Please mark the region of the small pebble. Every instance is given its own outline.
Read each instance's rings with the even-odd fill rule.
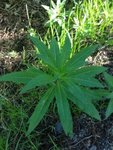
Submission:
[[[109,130],[108,128],[108,134],[112,136],[113,136],[113,125]]]
[[[97,148],[94,144],[89,150],[97,150]]]
[[[78,135],[74,134],[72,138],[72,143],[74,143],[78,142]]]
[[[63,132],[63,128],[60,122],[57,122],[55,125],[55,134],[58,135],[62,133]]]

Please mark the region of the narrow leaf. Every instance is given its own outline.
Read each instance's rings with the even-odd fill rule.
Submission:
[[[57,83],[56,91],[55,95],[58,111],[58,112],[61,122],[63,126],[64,132],[65,130],[66,135],[70,135],[71,136],[73,132],[73,127],[72,118],[70,110],[68,101],[66,95],[66,94],[62,86],[61,87],[59,83]]]
[[[96,100],[94,101],[100,100],[104,98],[107,98],[108,94],[109,96],[109,91],[104,89],[91,89],[84,87],[82,87],[82,90],[86,98],[90,100]]]
[[[93,101],[91,101],[85,97],[84,93],[80,87],[76,85],[72,82],[68,82],[67,85],[66,89],[67,88],[68,89],[67,93],[68,91],[68,95],[71,101],[79,107],[82,111],[86,113],[92,117],[93,117],[98,120],[100,120],[100,118],[99,114],[97,110],[92,102]]]
[[[52,101],[54,97],[54,87],[53,87],[49,89],[48,90],[41,99],[35,109],[32,115],[29,120],[29,126],[28,130],[26,134],[28,136],[40,122],[43,117],[47,111],[49,106]]]
[[[71,76],[70,80],[71,80],[76,84],[88,87],[94,87],[103,88],[103,86],[97,79],[89,77],[90,76],[85,76],[85,74],[82,78],[77,76],[76,78],[76,76],[72,78]]]
[[[24,71],[15,72],[6,74],[7,75],[0,76],[0,81],[11,81],[18,84],[19,83],[27,84],[25,83],[27,83],[39,74],[40,74],[41,71],[37,69],[32,67],[33,68],[30,68]]]
[[[21,90],[20,94],[22,94],[28,91],[29,90],[30,90],[38,86],[44,86],[50,83],[51,83],[56,80],[56,78],[50,75],[43,72],[41,73],[34,78],[25,85]]]
[[[113,112],[113,92],[107,97],[110,98],[110,101],[107,108],[106,113],[106,118],[108,118]]]
[[[101,66],[87,66],[83,67],[79,69],[73,70],[75,71],[71,71],[67,74],[70,76],[77,76],[82,78],[82,76],[83,78],[85,74],[86,75],[90,77],[94,77],[99,74],[106,71],[106,68]]]
[[[71,50],[71,43],[68,35],[67,33],[63,47],[61,48],[62,58],[62,64],[63,64],[70,58]]]
[[[91,54],[97,50],[98,46],[99,45],[93,45],[88,47],[81,49],[83,50],[79,50],[81,51],[77,53],[67,62],[66,67],[70,69],[70,70],[78,68],[85,65],[85,61],[87,57],[91,55]]]
[[[60,55],[59,46],[56,40],[54,39],[56,38],[53,38],[50,43],[50,52],[53,59],[55,63],[55,66],[58,67],[60,66],[60,62],[61,62],[60,58],[61,56]]]
[[[30,36],[30,38],[33,43],[36,47],[37,49],[38,47],[39,52],[39,56],[42,60],[42,61],[52,67],[54,67],[54,63],[52,58],[50,54],[47,46],[41,41],[40,41],[38,37],[34,36]]]
[[[109,75],[111,74],[105,73],[104,74],[105,80],[110,87],[113,88],[113,76]]]
[[[50,7],[45,5],[41,5],[43,8],[49,12],[50,11]]]

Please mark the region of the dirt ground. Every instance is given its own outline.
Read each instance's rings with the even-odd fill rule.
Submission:
[[[43,35],[46,31],[44,27],[45,19],[47,15],[44,10],[41,6],[42,2],[44,4],[49,4],[49,0],[45,2],[46,1],[42,0],[40,4],[38,0],[31,1],[33,0],[1,0],[0,3],[0,74],[2,74],[6,72],[11,72],[17,70],[21,70],[21,68],[26,67],[24,63],[23,64],[24,51],[25,53],[25,59],[28,59],[26,63],[33,63],[34,59],[33,58],[33,51],[31,51],[31,45],[28,39],[27,38],[27,29],[29,25],[28,19],[26,11],[26,3],[28,8],[28,9],[32,26],[34,28],[40,33]],[[58,122],[54,124],[51,125],[55,126],[53,131],[50,131],[47,127],[47,131],[46,128],[43,133],[41,142],[43,143],[40,148],[40,150],[48,150],[52,147],[49,143],[48,135],[52,135],[51,136],[57,145],[62,150],[113,150],[113,115],[106,120],[103,119],[100,123],[90,118],[84,114],[81,114],[80,117],[74,117],[74,135],[72,139],[67,138],[64,134],[62,128],[61,124]],[[109,71],[113,74],[113,65],[112,60],[113,52],[113,48],[108,48],[104,47],[102,51],[101,51],[93,58],[89,59],[90,63],[100,63],[105,66],[107,66]],[[101,115],[103,115],[104,110],[100,110]],[[47,122],[46,126],[50,126],[51,124]]]
[[[37,31],[38,32],[44,34],[45,31],[44,26],[45,22],[45,18],[47,18],[46,14],[44,10],[41,6],[42,2],[44,5],[44,3],[42,0],[40,4],[38,1],[39,0],[34,1],[30,0],[29,1],[25,0],[3,0],[5,1],[0,1],[0,72],[8,71],[9,72],[16,69],[17,71],[20,67],[20,65],[22,60],[23,54],[26,58],[27,56],[27,60],[32,61],[32,57],[33,53],[31,50],[32,49],[28,39],[27,38],[27,30],[29,27],[29,23],[27,14],[27,10],[28,9],[29,16],[31,21],[32,27],[36,29]],[[25,49],[25,54],[22,53]],[[48,4],[47,0],[46,3]],[[27,7],[27,9],[26,10],[26,5]]]

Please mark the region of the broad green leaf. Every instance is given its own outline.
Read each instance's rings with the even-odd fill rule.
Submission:
[[[29,120],[29,126],[28,130],[26,134],[28,136],[40,122],[43,117],[47,111],[49,106],[52,101],[54,97],[54,87],[53,87],[49,89],[48,90],[41,99],[35,109],[32,115]]]
[[[30,90],[38,86],[44,86],[50,83],[51,83],[56,80],[56,77],[50,75],[43,72],[41,73],[34,78],[25,85],[21,90],[20,94],[22,94],[28,91],[29,90]]]
[[[55,63],[56,68],[57,67],[60,67],[60,65],[61,59],[60,61],[61,57],[61,56],[58,43],[57,42],[55,39],[56,38],[53,38],[50,43],[50,52],[53,59]]]
[[[105,80],[109,86],[109,87],[113,88],[113,76],[109,75],[111,74],[105,73],[104,74]]]
[[[42,60],[43,62],[52,67],[54,67],[54,64],[53,59],[50,54],[47,46],[42,42],[37,38],[39,37],[34,36],[30,36],[30,38],[36,47],[37,49],[38,47],[39,52],[39,56]]]
[[[82,49],[82,50],[79,51],[81,52],[75,53],[75,55],[67,62],[66,67],[70,69],[69,70],[75,69],[85,65],[85,61],[87,57],[91,55],[91,54],[97,50],[98,46],[99,45],[94,45],[87,47]]]
[[[66,87],[68,91],[67,90],[68,94],[68,95],[71,101],[81,109],[81,110],[89,115],[94,118],[98,120],[100,120],[100,117],[98,112],[91,100],[90,100],[86,98],[84,93],[80,87],[76,85],[72,82],[67,82],[67,87]]]
[[[110,98],[110,101],[107,108],[106,113],[106,118],[108,118],[113,112],[113,92],[107,97]]]
[[[70,58],[71,50],[71,43],[68,35],[67,33],[63,47],[61,49],[62,56],[61,54],[62,58],[62,64],[63,64]]]
[[[15,72],[6,74],[7,75],[0,76],[0,81],[11,81],[18,84],[19,83],[27,84],[25,83],[27,83],[35,77],[40,74],[41,71],[38,69],[31,67],[33,68],[30,68],[24,71]]]
[[[64,90],[63,86],[60,85],[60,83],[57,83],[55,95],[57,106],[58,112],[60,119],[61,122],[64,130],[66,134],[67,135],[73,136],[72,135],[73,131],[73,127],[72,118],[69,105],[66,95],[66,94]]]

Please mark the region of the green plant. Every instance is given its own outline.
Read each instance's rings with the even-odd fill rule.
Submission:
[[[56,4],[51,0],[51,5],[50,6],[42,5],[42,7],[46,9],[48,13],[49,17],[49,21],[46,23],[51,25],[55,23],[53,22],[56,22],[60,25],[58,26],[62,26],[65,21],[64,7],[66,2],[66,0],[60,1],[62,0],[57,0],[57,3]]]
[[[108,88],[110,92],[110,94],[106,97],[109,99],[110,99],[106,112],[106,118],[108,118],[113,112],[113,76],[107,73],[104,73],[105,80],[108,86]]]
[[[99,114],[93,103],[93,100],[101,98],[104,91],[103,86],[95,77],[96,75],[105,71],[106,70],[104,67],[96,66],[88,66],[86,61],[85,61],[87,57],[97,50],[98,45],[92,45],[83,49],[79,52],[72,56],[71,55],[72,50],[70,40],[68,36],[66,36],[64,44],[62,47],[60,47],[54,37],[50,42],[50,46],[48,47],[33,34],[31,34],[30,37],[36,48],[38,55],[45,67],[46,68],[42,70],[38,68],[32,67],[24,71],[16,72],[4,75],[0,77],[0,81],[11,81],[20,84],[20,83],[24,84],[20,92],[22,94],[29,91],[38,86],[41,87],[45,87],[46,91],[37,105],[32,115],[29,120],[29,127],[27,133],[28,136],[33,130],[40,122],[47,111],[52,101],[56,99],[56,103],[61,123],[66,134],[67,135],[71,136],[73,132],[73,125],[71,112],[70,108],[69,101],[71,101],[84,112],[96,119],[100,120]]]
[[[5,149],[5,139],[4,138],[0,136],[0,149],[3,150]]]
[[[48,25],[47,32],[45,36],[46,39],[50,39],[50,37],[55,36],[57,36],[58,41],[59,39],[61,40],[60,42],[62,45],[62,42],[65,38],[66,33],[68,33],[72,36],[73,52],[77,51],[75,50],[80,50],[80,48],[88,43],[88,44],[93,42],[104,43],[111,35],[112,37],[113,27],[112,29],[113,15],[113,5],[110,0],[107,0],[103,2],[102,0],[93,0],[95,1],[90,0],[78,1],[74,1],[74,0],[69,4],[65,3],[68,1],[61,1],[57,0],[57,4],[54,4],[51,0],[51,5],[49,6],[43,6],[47,11],[49,19],[48,20],[46,24]],[[109,35],[108,37],[108,33],[109,31]],[[53,18],[54,16],[54,20]]]
[[[57,0],[56,3],[56,5],[53,1],[53,0],[50,1],[50,6],[44,5],[41,6],[47,11],[49,19],[48,20],[45,24],[48,28],[46,35],[45,34],[44,40],[47,40],[48,42],[48,39],[52,39],[50,38],[56,36],[57,38],[57,39],[62,46],[63,41],[64,43],[66,33],[68,33],[69,28],[68,30],[67,19],[65,19],[71,15],[65,10],[66,0]],[[63,38],[60,38],[61,37]]]

